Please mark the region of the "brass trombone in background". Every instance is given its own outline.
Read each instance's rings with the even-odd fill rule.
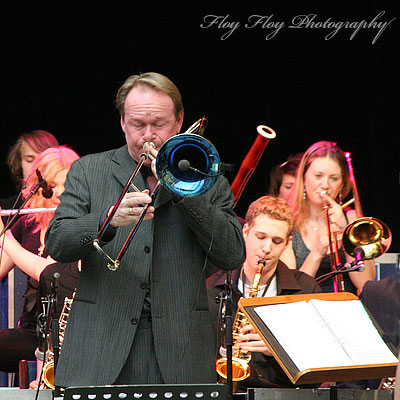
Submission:
[[[340,275],[340,271],[347,272],[361,270],[364,265],[363,261],[373,259],[378,257],[385,253],[390,247],[392,240],[392,235],[388,226],[383,222],[376,218],[363,216],[361,204],[352,166],[350,153],[346,151],[345,156],[348,166],[353,195],[353,199],[342,206],[343,208],[351,202],[354,202],[356,215],[356,219],[346,227],[343,233],[342,242],[343,248],[346,253],[356,259],[352,262],[342,265],[338,262],[337,247],[333,249],[335,254],[335,258],[332,265],[332,273],[322,275],[315,280],[320,283],[330,277]],[[339,291],[344,291],[344,286],[338,285]],[[328,232],[329,234],[329,218],[327,218]]]
[[[351,160],[351,154],[347,151],[345,155],[348,165],[354,200],[355,210],[357,219],[348,225],[344,232],[342,241],[344,250],[351,256],[356,257],[358,248],[362,249],[364,259],[374,259],[385,253],[390,247],[392,239],[392,235],[388,226],[380,220],[372,217],[365,217],[364,218]]]
[[[354,199],[354,203],[356,215],[356,220],[349,224],[344,231],[342,241],[343,247],[347,254],[357,259],[360,248],[363,254],[361,256],[364,260],[373,259],[385,253],[390,247],[392,239],[392,235],[388,226],[383,222],[378,219],[371,217],[364,217],[362,209],[358,190],[353,170],[350,153],[346,151],[345,155],[348,166]]]
[[[159,188],[160,184],[172,193],[182,197],[195,196],[205,193],[213,186],[224,169],[228,170],[227,164],[221,163],[219,155],[212,143],[200,135],[204,130],[208,120],[204,117],[197,121],[185,132],[174,136],[163,143],[158,152],[156,159],[156,171],[159,181],[150,196],[154,198]],[[108,262],[107,267],[114,272],[119,266],[122,258],[144,218],[150,204],[146,204],[115,259],[109,256],[100,245],[101,238],[108,227],[124,196],[128,191],[134,179],[147,159],[153,159],[149,153],[143,152],[134,171],[127,182],[93,243],[94,247]],[[155,145],[151,143],[145,143],[144,148],[148,145]]]

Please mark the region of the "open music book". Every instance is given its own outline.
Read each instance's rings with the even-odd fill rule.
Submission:
[[[361,302],[359,298],[340,300],[340,294],[329,294],[325,300],[323,294],[320,294],[314,298],[305,299],[300,296],[285,296],[286,298],[295,297],[300,297],[299,301],[293,301],[269,304],[253,304],[249,307],[243,306],[247,299],[240,306],[266,342],[276,358],[293,382],[297,382],[305,372],[327,370],[343,370],[343,374],[333,374],[333,380],[343,380],[362,379],[371,377],[384,377],[387,371],[359,371],[364,368],[391,366],[394,370],[399,360],[394,353],[393,346],[388,345],[383,338]],[[317,382],[321,377],[318,373],[316,378],[301,378],[311,382]],[[348,377],[342,379],[340,375],[346,376],[346,372]],[[354,376],[351,371],[357,372]]]

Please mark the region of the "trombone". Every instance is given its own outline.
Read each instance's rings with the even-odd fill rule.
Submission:
[[[334,275],[334,293],[345,291],[343,278],[342,274],[336,274],[337,269],[340,261],[339,258],[339,250],[336,232],[332,233],[331,229],[331,225],[329,217],[329,205],[326,201],[323,208],[325,215],[325,222],[327,227],[327,231],[329,243],[331,269],[331,271]],[[323,193],[327,193],[324,190]]]
[[[386,252],[390,247],[392,240],[392,235],[388,226],[383,222],[378,219],[370,217],[364,217],[363,214],[351,161],[351,154],[347,151],[345,155],[348,165],[353,191],[355,208],[357,219],[347,226],[344,232],[343,239],[343,246],[346,252],[353,257],[356,256],[358,246],[362,249],[364,259],[372,259],[378,257]]]
[[[222,168],[219,154],[211,142],[201,136],[207,124],[207,118],[203,117],[197,121],[185,132],[174,136],[163,143],[158,152],[156,159],[156,172],[159,181],[150,195],[153,201],[161,185],[172,193],[182,197],[195,196],[205,193],[215,184]],[[94,240],[93,245],[98,252],[106,259],[108,268],[113,272],[119,267],[121,260],[134,236],[138,230],[151,203],[146,204],[123,244],[121,249],[114,260],[100,245],[100,241],[122,201],[123,198],[131,186],[137,191],[141,191],[131,184],[147,159],[155,160],[148,152],[145,151],[140,155],[140,159],[109,214]],[[144,151],[147,144],[154,147],[152,142],[145,142]]]
[[[333,235],[333,241],[335,245],[333,249],[330,233],[330,225],[329,218],[327,215],[327,224],[331,254],[332,272],[319,277],[315,280],[320,283],[330,277],[334,276],[339,278],[335,283],[335,291],[345,291],[341,272],[345,272],[358,271],[364,269],[364,260],[369,260],[380,256],[388,250],[392,241],[392,235],[388,226],[382,221],[376,218],[363,216],[361,204],[353,170],[350,153],[346,151],[345,156],[348,166],[353,195],[352,199],[342,205],[343,209],[354,202],[356,215],[356,219],[346,227],[343,233],[342,242],[343,248],[346,253],[356,259],[343,265],[339,263],[338,254],[338,249],[335,235]],[[332,249],[334,253],[332,256]]]

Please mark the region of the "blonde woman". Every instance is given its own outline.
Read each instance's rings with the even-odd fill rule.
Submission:
[[[40,213],[28,214],[20,218],[15,224],[12,229],[0,238],[1,251],[0,274],[0,279],[7,275],[13,267],[17,266],[28,275],[23,312],[16,329],[6,329],[0,330],[0,370],[7,372],[17,372],[19,359],[35,360],[35,350],[38,344],[36,332],[37,291],[40,274],[47,265],[54,263],[53,259],[45,254],[44,237],[50,221],[54,215],[54,211]],[[42,196],[42,188],[31,198],[28,204],[29,208],[56,208],[60,202],[59,197],[64,190],[66,176],[73,162],[79,158],[76,152],[65,146],[49,148],[38,155],[33,163],[32,170],[23,193],[25,199],[38,182],[36,171],[37,168],[53,191],[52,197],[48,199]]]
[[[288,201],[294,211],[296,219],[296,230],[293,236],[292,245],[287,248],[282,256],[282,260],[291,268],[300,270],[315,278],[331,271],[329,240],[327,233],[326,212],[324,207],[328,207],[328,213],[332,232],[336,233],[340,243],[340,238],[347,225],[356,218],[355,211],[351,209],[343,210],[341,203],[350,192],[351,184],[347,163],[344,153],[334,142],[326,141],[320,141],[310,146],[303,156],[300,163],[295,183],[289,195]],[[373,260],[367,260],[365,264],[365,270],[361,272],[352,272],[343,274],[345,290],[355,293],[361,290],[366,281],[375,279],[375,266]],[[334,292],[333,278],[320,283],[323,292]],[[352,261],[350,257],[339,247],[340,262]]]

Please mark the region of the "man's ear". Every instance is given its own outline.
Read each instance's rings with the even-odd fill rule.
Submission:
[[[121,127],[124,133],[125,133],[125,124],[123,116],[121,115],[120,121]]]
[[[287,239],[287,240],[284,250],[288,247],[292,240],[293,236],[294,235],[290,235]]]
[[[242,228],[242,233],[244,238],[246,238],[248,234],[250,228],[248,223],[245,223]]]
[[[178,132],[175,133],[179,134],[181,132],[181,128],[183,123],[184,115],[184,111],[182,110],[179,114],[178,119],[177,117],[177,122]]]

